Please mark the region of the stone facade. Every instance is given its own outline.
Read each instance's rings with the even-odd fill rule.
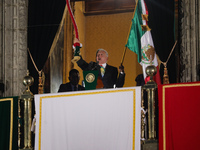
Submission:
[[[179,24],[180,54],[180,61],[181,67],[180,78],[180,82],[191,82],[198,81],[200,80],[199,75],[200,77],[200,51],[199,53],[200,47],[200,13],[199,15],[200,9],[200,1],[194,0],[179,0]]]
[[[0,0],[0,14],[1,12],[0,23],[1,28],[0,31],[0,80],[4,83],[5,87],[4,95],[0,95],[1,96],[18,96],[22,94],[25,89],[25,87],[23,84],[23,77],[26,76],[27,68],[27,36],[28,4],[28,0]]]

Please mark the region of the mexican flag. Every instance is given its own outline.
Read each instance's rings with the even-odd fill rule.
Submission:
[[[148,11],[145,3],[144,0],[138,0],[136,4],[136,6],[133,19],[132,20],[132,24],[128,40],[126,45],[129,49],[137,54],[138,62],[142,65],[143,71],[143,75],[146,82],[147,80],[147,76],[145,70],[148,65],[150,65],[151,59],[152,61],[152,65],[155,65],[157,69],[157,73],[154,77],[154,82],[155,80],[157,84],[161,84],[160,76],[159,71],[158,63],[154,46],[153,40],[151,34],[150,29],[148,26]]]

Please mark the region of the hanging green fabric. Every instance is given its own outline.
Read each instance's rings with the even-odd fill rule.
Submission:
[[[0,124],[0,150],[18,150],[18,97],[9,97],[5,98],[0,98],[0,117],[1,119]]]

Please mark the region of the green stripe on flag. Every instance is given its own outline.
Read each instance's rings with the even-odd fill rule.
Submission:
[[[135,9],[135,13],[133,18],[132,20],[132,24],[128,40],[126,46],[127,47],[132,51],[136,53],[138,58],[138,61],[140,64],[141,60],[141,37],[144,35],[145,31],[142,31],[142,29],[141,25],[143,25],[142,16],[142,11],[141,2],[142,1],[138,0],[138,2]]]

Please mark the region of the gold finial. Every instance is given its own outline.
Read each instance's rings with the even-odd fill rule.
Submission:
[[[164,67],[164,71],[163,80],[163,84],[169,84],[169,79],[167,67],[167,63],[163,63]]]
[[[29,76],[29,70],[27,70],[27,74],[24,78],[23,80],[23,84],[26,86],[31,86],[33,84],[34,80],[32,76]]]
[[[147,83],[147,84],[150,83],[154,83],[153,78],[153,77],[157,72],[157,68],[153,65],[152,64],[152,55],[150,55],[150,65],[146,67],[146,73],[149,77],[150,75],[150,79]]]
[[[27,74],[23,79],[23,83],[26,87],[26,91],[30,91],[30,86],[33,85],[34,82],[34,78],[31,76],[29,76],[29,70],[27,70]]]
[[[27,70],[27,76],[29,76],[29,70]]]
[[[39,72],[39,79],[38,90],[38,94],[43,94],[44,90],[45,76],[44,72],[42,70],[40,71]]]

